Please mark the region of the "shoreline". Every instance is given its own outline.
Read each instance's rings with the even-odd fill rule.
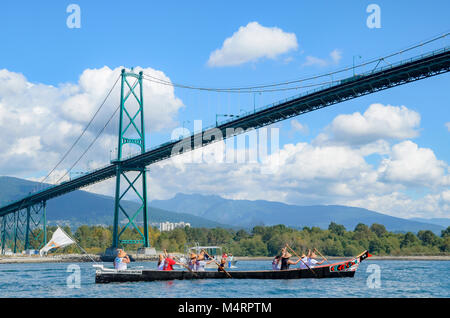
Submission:
[[[34,256],[0,256],[0,264],[15,264],[38,263],[67,263],[92,262],[92,258],[97,262],[102,262],[99,255],[91,254],[69,254],[65,255],[56,255],[44,257]],[[413,261],[450,261],[450,255],[424,256],[418,255],[416,256],[373,256],[367,259],[367,261],[390,260]],[[138,262],[144,262],[157,261],[158,257],[156,256],[130,254]],[[272,261],[273,257],[242,257],[236,256],[235,261]],[[331,261],[334,260],[339,260],[348,259],[351,257],[339,257],[331,256],[326,258]]]

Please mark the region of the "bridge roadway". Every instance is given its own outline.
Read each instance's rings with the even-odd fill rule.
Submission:
[[[215,138],[214,131],[220,130],[225,138],[237,135],[248,129],[261,127],[299,115],[351,99],[414,81],[444,73],[450,71],[450,46],[441,49],[413,58],[338,81],[333,83],[288,99],[275,103],[250,113],[246,113],[239,117],[219,123],[217,126],[206,128],[202,131],[180,140],[167,142],[138,155],[122,160],[120,164],[123,170],[133,170],[140,167],[144,167],[178,154],[171,152],[178,143],[182,142],[188,148],[194,149],[194,143],[197,148],[222,139]],[[5,215],[30,206],[115,176],[118,163],[112,162],[109,166],[93,171],[87,174],[31,194],[30,195],[0,208],[0,216]],[[225,134],[229,128],[235,129],[242,128],[231,134]],[[212,136],[207,139],[201,136]]]

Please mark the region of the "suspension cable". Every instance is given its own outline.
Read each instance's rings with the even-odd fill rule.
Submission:
[[[91,142],[85,150],[66,172],[66,173],[59,178],[56,183],[58,183],[66,176],[71,172],[71,171],[86,154],[102,134],[111,121],[114,117],[119,109],[120,109],[120,105],[118,106],[117,106],[113,113],[109,118],[105,124],[97,134],[93,141]],[[132,86],[136,85],[137,79],[133,84]],[[127,96],[131,95],[131,91],[129,91]]]
[[[90,120],[81,133],[75,141],[62,157],[49,173],[39,182],[39,185],[46,181],[49,177],[56,169],[65,159],[74,148],[86,132],[88,128],[89,128],[93,121],[104,105],[107,99],[108,99],[116,85],[120,77],[119,75],[116,80],[104,99]]]
[[[269,84],[239,87],[219,88],[198,86],[171,82],[148,74],[143,74],[148,80],[150,79],[157,83],[181,88],[190,89],[223,92],[247,92],[243,90],[251,90],[252,93],[256,89],[289,85],[290,84],[307,81],[340,73],[371,64],[394,56],[399,55],[425,45],[446,37],[450,34],[450,32],[445,32],[445,33],[438,35],[429,40],[419,42],[419,43],[379,58],[376,58],[354,66],[349,66],[342,69],[327,73],[299,79]],[[299,87],[296,87],[280,89],[274,89],[269,91],[286,90],[291,90],[305,87],[303,86]]]

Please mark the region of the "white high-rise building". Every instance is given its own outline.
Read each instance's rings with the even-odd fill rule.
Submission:
[[[174,228],[179,228],[190,227],[190,223],[180,222],[176,223],[168,222],[161,222],[163,223],[159,223],[159,228],[160,232],[166,231],[170,231],[176,229]]]

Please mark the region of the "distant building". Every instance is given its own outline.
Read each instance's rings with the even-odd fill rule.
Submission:
[[[159,223],[159,228],[160,232],[166,231],[170,231],[175,229],[176,228],[180,228],[189,227],[191,226],[190,223],[180,222],[176,223],[168,222],[161,222],[163,223]]]

